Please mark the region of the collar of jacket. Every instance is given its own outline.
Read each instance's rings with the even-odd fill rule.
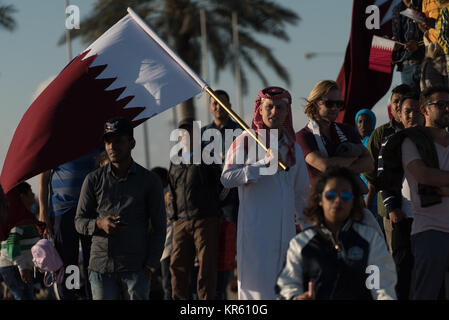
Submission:
[[[397,122],[394,118],[395,117],[393,117],[388,124],[388,127],[391,128],[395,129],[397,131],[402,129],[402,128],[401,124]]]
[[[131,160],[131,164],[128,170],[128,174],[135,174],[137,170],[137,168],[136,164],[132,158]],[[115,177],[115,173],[114,175],[112,169],[112,164],[110,161],[107,166],[107,173],[109,174],[113,174]]]
[[[333,235],[330,229],[327,228],[324,224],[325,223],[321,223],[317,228],[317,231],[321,233],[323,236],[328,237],[331,239],[332,239]],[[353,223],[353,220],[350,218],[348,218],[341,229],[337,232],[336,238],[338,239],[338,237],[341,232],[345,232],[349,230],[351,227]]]

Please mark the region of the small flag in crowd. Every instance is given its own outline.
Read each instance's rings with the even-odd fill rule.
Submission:
[[[396,43],[395,41],[377,36],[373,36],[369,59],[369,69],[381,72],[388,73],[392,73],[392,56],[394,47]]]
[[[135,126],[173,106],[186,100],[201,92],[207,86],[143,21],[129,8],[128,14],[108,30],[82,53],[72,60],[35,100],[23,116],[15,132],[4,163],[0,179],[3,190],[7,193],[20,183],[36,175],[87,154],[102,145],[103,125],[109,119],[115,117],[125,117],[132,121]],[[9,232],[10,226],[3,226],[0,231]],[[6,235],[0,234],[1,239]]]

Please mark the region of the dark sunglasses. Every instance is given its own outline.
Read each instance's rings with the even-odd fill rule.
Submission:
[[[427,106],[434,105],[436,106],[441,110],[449,106],[449,101],[445,100],[438,100],[440,101],[433,102],[429,102],[427,105]]]
[[[331,108],[335,106],[336,107],[339,109],[342,109],[344,106],[344,101],[340,100],[322,100],[325,106],[330,109]]]
[[[347,203],[348,202],[352,201],[353,197],[353,194],[350,192],[345,191],[340,193],[340,197],[342,200],[342,201]],[[337,192],[333,190],[329,190],[324,193],[324,195],[327,200],[331,201],[335,200],[337,196]]]

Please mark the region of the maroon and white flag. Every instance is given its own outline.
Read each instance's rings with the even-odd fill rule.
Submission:
[[[395,46],[396,42],[392,40],[376,36],[373,36],[369,59],[369,69],[381,72],[388,73],[392,73],[392,60],[393,50]]]
[[[0,178],[0,183],[6,193],[20,183],[44,171],[54,168],[63,163],[73,160],[94,150],[102,144],[103,124],[110,118],[120,116],[130,119],[135,126],[173,106],[193,97],[205,88],[206,84],[129,8],[128,14],[107,31],[84,51],[70,62],[36,99],[25,113],[16,130],[8,151]]]
[[[388,91],[391,85],[392,77],[392,73],[381,72],[369,68],[369,59],[373,36],[392,38],[392,14],[393,8],[401,2],[401,0],[354,0],[353,5],[350,37],[346,52],[344,63],[338,75],[337,80],[342,92],[342,97],[345,103],[345,108],[339,114],[337,121],[346,123],[354,126],[354,118],[357,112],[363,108],[372,108]],[[374,27],[369,24],[373,21],[371,17],[378,21],[378,25]],[[373,7],[378,9],[373,11]]]

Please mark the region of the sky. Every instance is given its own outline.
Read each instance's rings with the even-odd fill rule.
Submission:
[[[65,0],[1,0],[0,4],[13,4],[18,11],[13,15],[19,25],[13,33],[0,29],[0,163],[2,167],[15,130],[24,114],[39,92],[64,68],[68,61],[66,45],[58,46],[57,41],[65,31]],[[273,48],[273,53],[290,72],[291,83],[289,87],[278,77],[259,59],[255,58],[255,62],[260,64],[270,85],[283,87],[289,90],[292,96],[293,119],[295,131],[300,130],[307,122],[303,111],[304,101],[313,87],[318,81],[328,79],[335,80],[342,65],[347,44],[349,39],[353,0],[276,0],[276,2],[297,13],[302,20],[295,26],[289,25],[286,30],[291,39],[288,43],[269,36],[257,35],[257,39]],[[172,110],[168,110],[148,120],[150,163],[150,167],[159,166],[169,168],[169,152],[172,144],[169,139],[172,128]],[[234,110],[238,109],[235,84],[232,73],[228,71],[221,73],[218,83],[214,81],[213,61],[209,58],[209,68],[211,75],[210,87],[214,89],[225,89],[230,95]],[[248,72],[249,85],[248,94],[243,97],[244,114],[243,118],[249,125],[253,115],[254,101],[263,85],[255,74]],[[134,129],[137,145],[133,152],[133,156],[137,163],[145,165],[142,125]],[[387,121],[386,107],[388,103],[388,94],[372,109],[377,117],[377,124],[381,125]],[[205,95],[195,97],[197,117],[205,125],[208,119]],[[91,12],[94,0],[70,0],[70,4],[79,7],[81,20]],[[75,39],[72,43],[73,57],[82,52],[88,46]],[[37,194],[38,176],[28,180]],[[400,77],[396,71],[393,80],[392,87],[400,83]],[[322,53],[311,59],[306,59],[305,54],[312,52]]]

